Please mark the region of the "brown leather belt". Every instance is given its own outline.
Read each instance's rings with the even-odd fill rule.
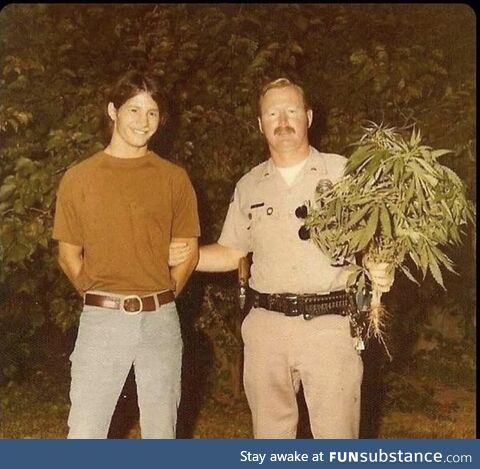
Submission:
[[[170,290],[153,295],[145,296],[141,297],[137,295],[118,296],[102,295],[90,293],[85,293],[84,303],[85,305],[94,306],[112,309],[119,309],[128,314],[137,314],[141,312],[149,312],[157,310],[155,299],[156,296],[159,305],[163,305],[172,302],[175,298],[174,293]]]

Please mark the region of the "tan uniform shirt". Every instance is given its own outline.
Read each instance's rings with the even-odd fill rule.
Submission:
[[[84,247],[83,267],[76,282],[81,290],[100,290],[114,293],[143,295],[173,288],[168,265],[169,244],[172,237],[197,237],[200,233],[196,196],[187,174],[183,169],[151,152],[141,158],[127,159],[115,158],[103,152],[99,152],[68,170],[63,177],[58,192],[53,235],[53,239]]]
[[[304,167],[297,177],[292,186],[288,186],[271,159],[255,167],[238,182],[218,243],[227,247],[253,253],[253,264],[251,270],[250,286],[261,293],[325,293],[345,289],[349,273],[346,268],[331,266],[329,260],[311,240],[306,241],[299,239],[298,232],[304,221],[296,217],[295,210],[309,200],[313,200],[318,182],[322,179],[328,179],[335,183],[342,177],[347,159],[339,155],[322,153],[311,147],[311,152]]]

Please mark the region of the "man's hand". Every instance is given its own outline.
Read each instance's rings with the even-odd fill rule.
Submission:
[[[60,241],[59,246],[58,262],[61,268],[80,295],[84,295],[77,281],[83,265],[83,247]]]
[[[384,262],[376,263],[369,259],[364,256],[363,262],[369,273],[372,284],[379,291],[384,293],[389,291],[394,282],[395,268],[394,264]]]
[[[171,241],[169,248],[169,254],[168,265],[171,267],[177,266],[185,261],[190,257],[191,253],[191,249],[187,243],[185,242]]]

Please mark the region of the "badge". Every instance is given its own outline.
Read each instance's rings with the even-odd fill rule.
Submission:
[[[317,194],[321,194],[333,188],[333,184],[331,180],[329,179],[322,179],[318,181],[316,188],[316,192]]]

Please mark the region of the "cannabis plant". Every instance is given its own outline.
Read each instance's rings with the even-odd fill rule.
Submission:
[[[334,263],[350,262],[359,252],[365,258],[375,262],[386,262],[399,269],[412,281],[419,283],[406,264],[409,258],[425,278],[429,270],[437,283],[444,287],[442,268],[454,272],[453,263],[444,251],[446,246],[460,244],[463,229],[469,221],[473,223],[474,213],[473,203],[466,198],[464,185],[455,172],[437,161],[450,150],[435,150],[421,143],[421,133],[413,129],[409,139],[405,139],[398,130],[373,124],[366,128],[361,140],[354,145],[355,149],[347,163],[344,177],[330,189],[317,193],[315,202],[309,205],[305,225],[311,238]],[[374,335],[380,336],[384,310],[381,305],[381,293],[373,286],[370,319],[370,325]],[[354,280],[360,288],[364,288],[368,271],[352,264]]]

